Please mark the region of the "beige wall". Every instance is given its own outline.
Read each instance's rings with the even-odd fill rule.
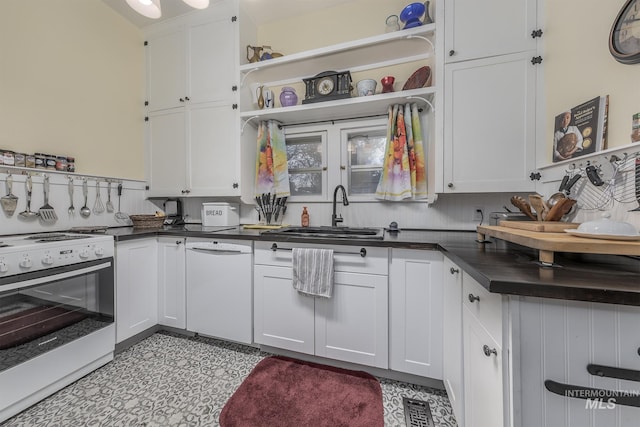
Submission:
[[[1,0],[0,5],[0,148],[27,153],[42,152],[76,157],[76,172],[135,179],[144,179],[143,141],[144,59],[142,32],[98,0]]]
[[[551,152],[553,132],[553,119],[555,115],[593,97],[609,94],[608,148],[630,144],[631,118],[633,114],[640,112],[640,65],[623,65],[615,61],[608,51],[608,37],[613,22],[624,2],[623,0],[608,1],[594,0],[547,0],[544,5],[545,9],[544,59],[546,108],[546,130],[542,144],[546,149],[547,159],[551,159]]]

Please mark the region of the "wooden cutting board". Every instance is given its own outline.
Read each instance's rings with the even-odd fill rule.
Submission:
[[[595,239],[573,236],[565,232],[552,233],[548,232],[544,233],[533,231],[510,228],[499,226],[477,226],[478,241],[482,242],[489,236],[539,250],[539,261],[544,264],[553,264],[554,252],[564,252],[640,256],[640,241],[630,241]]]
[[[512,221],[504,220],[499,222],[499,225],[503,227],[540,232],[564,232],[565,229],[575,229],[581,224],[577,223],[570,223],[555,221]]]

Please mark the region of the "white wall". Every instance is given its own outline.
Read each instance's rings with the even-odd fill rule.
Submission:
[[[0,148],[26,153],[40,152],[75,157],[77,172],[137,179],[144,179],[143,146],[144,55],[142,32],[99,0],[1,0],[0,6]]]

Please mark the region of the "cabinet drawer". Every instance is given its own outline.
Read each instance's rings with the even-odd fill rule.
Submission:
[[[388,275],[388,248],[383,248],[359,246],[339,246],[285,242],[255,242],[255,254],[254,263],[257,264],[292,267],[292,248],[311,248],[334,249],[334,267],[335,271],[353,272],[384,275]],[[364,248],[366,251],[366,256],[362,257],[359,252]],[[277,246],[276,251],[272,250],[273,243]]]
[[[469,310],[487,330],[497,342],[502,342],[502,296],[499,294],[492,294],[481,285],[467,273],[463,271],[463,291],[462,293],[463,303]]]

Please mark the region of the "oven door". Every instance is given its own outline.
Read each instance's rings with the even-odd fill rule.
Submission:
[[[113,324],[114,320],[114,278],[113,257],[33,272],[0,279],[0,372]]]

